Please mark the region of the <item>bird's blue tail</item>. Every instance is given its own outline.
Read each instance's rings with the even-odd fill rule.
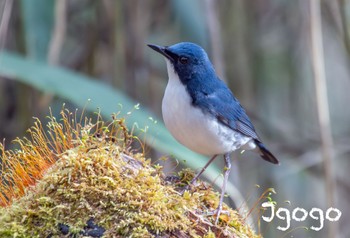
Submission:
[[[260,156],[265,160],[274,164],[279,164],[279,162],[275,156],[269,151],[261,141],[257,140],[255,140],[255,142],[258,147],[260,151]]]

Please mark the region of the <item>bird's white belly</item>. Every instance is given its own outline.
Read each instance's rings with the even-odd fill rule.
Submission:
[[[252,139],[243,135],[218,122],[216,118],[208,114],[204,114],[201,109],[191,105],[191,99],[184,85],[180,81],[169,62],[167,62],[168,66],[169,81],[165,91],[162,103],[162,112],[165,125],[171,133],[179,142],[195,152],[207,155],[224,154],[238,149]]]

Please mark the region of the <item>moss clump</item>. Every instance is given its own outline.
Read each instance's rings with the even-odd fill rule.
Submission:
[[[58,154],[51,148],[53,154],[49,158],[56,158],[49,169],[43,174],[34,186],[27,187],[23,196],[14,200],[10,205],[0,208],[0,237],[61,237],[65,235],[69,236],[116,237],[154,237],[158,236],[169,237],[259,237],[244,222],[237,212],[225,207],[230,212],[230,216],[222,215],[218,227],[212,224],[215,218],[203,215],[207,211],[216,208],[218,201],[218,195],[210,188],[201,183],[191,191],[181,195],[175,190],[179,186],[165,178],[159,166],[152,166],[151,162],[144,157],[143,153],[132,153],[131,144],[136,138],[129,134],[126,130],[122,120],[118,119],[107,125],[100,119],[92,124],[90,119],[82,126],[72,126],[66,110],[63,114],[63,122],[51,124],[65,130],[61,135],[52,137],[58,140],[54,143],[69,143],[70,146],[59,146],[67,149]],[[15,159],[18,154],[37,148],[27,141],[22,145],[22,150],[11,153],[11,159]],[[180,184],[191,178],[192,172],[185,170],[178,176]],[[42,130],[32,130],[32,136],[44,138]],[[32,157],[31,165],[35,164],[35,160],[42,161],[43,158]],[[11,197],[8,193],[2,195],[6,198]],[[16,180],[9,184],[16,185]],[[72,139],[65,140],[59,136]],[[52,116],[51,120],[56,121]]]

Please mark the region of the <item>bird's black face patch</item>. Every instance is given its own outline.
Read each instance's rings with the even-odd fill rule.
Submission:
[[[162,55],[167,58],[173,66],[175,71],[178,75],[182,83],[185,85],[194,80],[200,83],[200,79],[206,76],[211,75],[215,76],[215,72],[213,67],[205,51],[199,46],[195,44],[187,42],[185,42],[166,47],[168,46],[161,46],[150,44],[148,46]]]
[[[204,67],[199,64],[197,59],[186,56],[179,56],[176,62],[173,63],[174,69],[175,71],[178,75],[183,84],[187,84],[188,82],[199,74],[206,68]]]
[[[175,72],[177,73],[182,83],[186,85],[190,81],[195,78],[199,78],[207,73],[212,73],[207,70],[215,71],[214,70],[205,51],[198,46],[192,43],[183,43],[164,48],[165,53],[171,57],[170,61],[174,67]]]

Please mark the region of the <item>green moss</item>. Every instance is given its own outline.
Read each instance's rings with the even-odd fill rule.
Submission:
[[[167,234],[171,237],[202,237],[225,237],[224,235],[236,237],[259,237],[244,222],[237,212],[230,209],[226,206],[224,208],[230,211],[230,216],[223,215],[217,227],[212,224],[215,218],[203,215],[206,211],[216,208],[218,201],[218,194],[202,183],[191,191],[180,195],[177,189],[180,184],[185,183],[193,177],[193,171],[185,170],[179,173],[179,183],[166,182],[159,166],[155,167],[140,153],[131,153],[130,143],[125,143],[125,138],[133,138],[129,135],[111,139],[117,135],[114,130],[105,130],[105,133],[90,132],[92,125],[82,127],[80,135],[84,139],[75,138],[74,147],[57,155],[57,160],[53,165],[33,187],[27,188],[25,195],[15,201],[9,206],[0,208],[0,237],[61,237],[62,233],[59,228],[59,224],[69,225],[69,233],[79,235],[90,218],[94,218],[94,222],[105,229],[104,237],[153,237],[160,235]],[[125,133],[125,126],[121,129]]]

